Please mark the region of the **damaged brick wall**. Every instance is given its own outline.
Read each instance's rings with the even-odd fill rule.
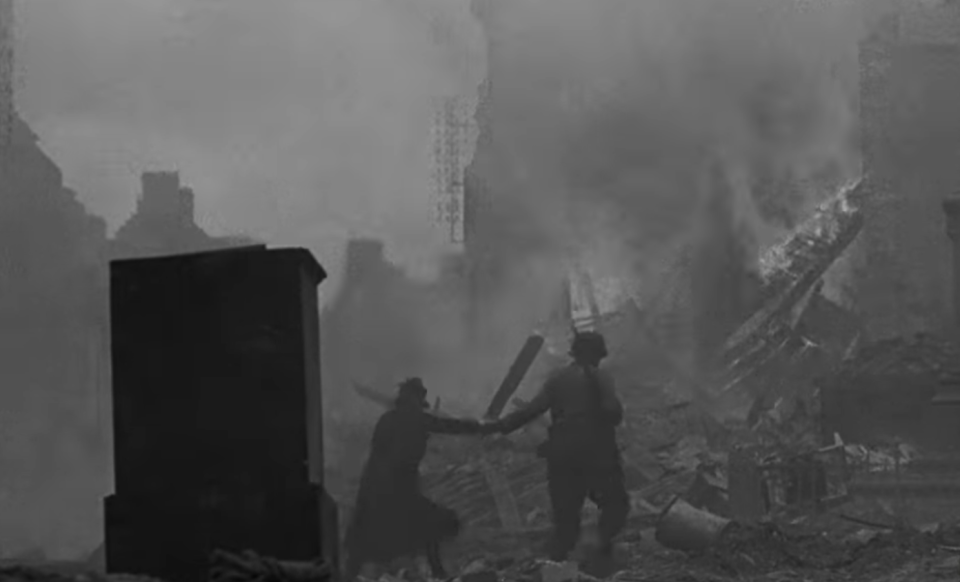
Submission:
[[[911,9],[887,19],[860,47],[862,144],[865,171],[871,178],[873,194],[865,201],[866,227],[855,249],[854,296],[868,323],[868,333],[875,338],[936,329],[949,320],[950,304],[947,240],[943,237],[941,199],[960,185],[960,166],[957,162],[960,136],[960,33],[943,34],[933,25],[960,16],[960,7],[945,5],[935,9]]]

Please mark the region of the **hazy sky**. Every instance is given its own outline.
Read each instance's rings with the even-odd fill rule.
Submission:
[[[431,227],[430,126],[431,98],[456,91],[470,92],[479,78],[463,65],[462,52],[441,47],[435,39],[436,17],[451,24],[460,40],[480,55],[482,38],[462,0],[21,0],[17,4],[20,88],[19,107],[86,205],[116,228],[132,212],[143,169],[179,169],[183,181],[196,190],[198,221],[212,232],[253,234],[274,243],[310,245],[322,261],[335,262],[339,244],[348,233],[374,233],[386,237],[401,259],[427,258],[443,239],[442,231]]]

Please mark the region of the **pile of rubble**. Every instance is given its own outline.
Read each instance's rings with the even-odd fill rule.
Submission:
[[[764,266],[763,305],[727,340],[712,376],[687,378],[679,365],[674,381],[684,385],[684,391],[667,387],[659,392],[693,394],[693,402],[659,402],[649,394],[622,394],[629,414],[619,434],[633,513],[622,549],[624,569],[617,577],[632,582],[651,580],[781,580],[836,581],[957,579],[960,542],[951,542],[949,528],[908,528],[902,498],[893,505],[884,495],[857,495],[856,482],[865,475],[897,478],[896,495],[901,495],[903,474],[916,476],[926,462],[916,449],[901,442],[866,447],[842,442],[836,434],[831,446],[823,446],[818,374],[837,378],[866,373],[889,374],[891,370],[953,373],[942,362],[960,359],[957,347],[924,336],[860,348],[858,322],[837,326],[839,305],[827,305],[820,292],[823,274],[862,230],[863,216],[850,202],[865,195],[864,182],[827,201],[810,221],[770,254]],[[546,436],[543,423],[535,423],[513,435],[482,440],[437,438],[425,463],[423,485],[427,495],[456,510],[469,526],[455,557],[464,582],[507,580],[554,582],[586,577],[566,567],[536,561],[549,532],[546,468],[533,451]],[[678,498],[694,510],[729,524],[706,551],[684,552],[669,543],[658,545],[658,530]],[[724,403],[738,413],[717,414]],[[630,405],[634,396],[643,404]]]
[[[806,580],[811,582],[868,581],[908,582],[930,580],[955,580],[960,570],[955,530],[948,528],[903,528],[880,531],[835,523],[803,524],[762,522],[751,526],[733,524],[709,551],[693,553],[670,550],[631,531],[619,549],[623,569],[612,579],[633,582],[676,580],[712,582],[739,580],[771,581]],[[460,580],[467,582],[483,579],[520,582],[567,581],[596,582],[590,576],[577,571],[573,564],[555,564],[537,559],[529,549],[533,539],[519,540],[515,537],[500,538],[488,534],[483,550],[463,554],[459,563]],[[405,579],[417,579],[415,574],[407,571]],[[395,580],[393,576],[383,576],[383,582]]]
[[[847,379],[855,377],[932,373],[945,380],[952,379],[960,375],[960,344],[931,334],[919,333],[911,336],[886,339],[864,347],[840,366],[836,373],[839,378]]]

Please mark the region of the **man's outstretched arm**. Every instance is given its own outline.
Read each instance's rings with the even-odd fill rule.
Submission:
[[[431,433],[456,435],[479,434],[484,431],[484,427],[479,421],[472,419],[461,419],[444,417],[440,417],[430,413],[425,413],[427,431]]]
[[[503,434],[509,434],[528,424],[548,411],[551,407],[553,400],[553,392],[550,388],[550,384],[546,383],[542,388],[538,394],[526,405],[502,418],[497,424],[499,431]]]

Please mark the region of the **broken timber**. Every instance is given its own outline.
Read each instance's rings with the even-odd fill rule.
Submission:
[[[485,418],[494,419],[499,417],[529,370],[544,344],[544,337],[535,334],[528,337],[525,343],[511,365],[507,374],[503,379],[492,400],[485,414]]]
[[[534,334],[528,338],[513,362],[495,394],[486,412],[485,417],[492,420],[499,418],[503,410],[522,382],[544,344],[544,337]],[[489,463],[485,454],[481,462],[483,471],[496,504],[498,513],[502,525],[508,532],[518,532],[522,526],[517,505],[508,481],[494,464]]]
[[[761,262],[764,272],[763,305],[729,337],[724,346],[721,361],[728,363],[725,372],[729,380],[720,383],[723,388],[721,392],[729,391],[742,383],[744,379],[773,359],[776,353],[789,343],[792,336],[795,318],[791,316],[830,267],[859,235],[864,223],[863,213],[850,200],[864,198],[867,180],[861,180],[818,207],[815,213],[786,241],[770,250]]]
[[[515,496],[514,496],[508,480],[502,472],[484,455],[480,464],[496,505],[500,521],[505,530],[512,533],[520,531],[522,524]]]

